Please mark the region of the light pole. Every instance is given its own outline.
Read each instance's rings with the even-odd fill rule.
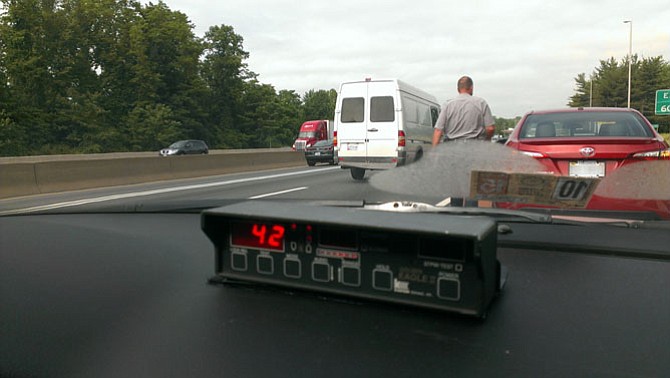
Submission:
[[[627,20],[622,22],[630,24],[629,25],[629,44],[628,65],[628,108],[630,108],[631,90],[631,72],[632,50],[632,27],[633,23],[632,20]]]

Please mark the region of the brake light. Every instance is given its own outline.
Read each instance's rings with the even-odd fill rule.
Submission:
[[[404,147],[406,146],[406,142],[405,135],[404,131],[398,131],[398,147]]]
[[[337,146],[338,145],[337,136],[337,131],[334,131],[333,134],[333,146]]]
[[[638,158],[650,160],[670,160],[670,149],[666,149],[664,150],[654,151],[637,153],[633,155],[634,158]]]
[[[538,152],[524,151],[519,151],[523,154],[534,158],[544,158],[547,156],[542,153]]]

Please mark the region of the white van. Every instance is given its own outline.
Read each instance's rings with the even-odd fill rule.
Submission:
[[[350,169],[352,177],[357,180],[363,180],[366,170],[387,169],[413,162],[422,156],[424,147],[432,142],[433,128],[441,109],[434,96],[396,79],[366,79],[362,81],[345,82],[340,85],[335,110],[334,143],[337,148],[340,166]]]

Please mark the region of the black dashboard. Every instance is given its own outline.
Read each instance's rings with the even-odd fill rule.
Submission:
[[[201,229],[200,214],[107,213],[13,216],[0,218],[0,377],[226,376],[239,377],[276,376],[527,376],[560,377],[573,376],[662,377],[670,370],[670,265],[661,250],[654,258],[605,254],[607,243],[615,243],[619,233],[609,229],[581,230],[561,229],[551,226],[522,225],[533,237],[529,242],[500,235],[497,257],[509,273],[504,290],[493,300],[486,319],[410,306],[255,285],[211,285],[207,280],[215,274],[215,248]],[[590,242],[595,253],[584,253],[568,248],[533,245],[532,240],[570,240],[574,247],[581,238]],[[666,230],[651,230],[646,239],[661,246],[670,246]]]

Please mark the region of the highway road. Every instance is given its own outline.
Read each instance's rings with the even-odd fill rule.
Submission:
[[[364,181],[356,181],[351,178],[348,170],[335,166],[319,165],[321,166],[282,169],[207,177],[195,179],[166,181],[135,185],[109,187],[105,188],[38,195],[0,200],[0,215],[51,210],[62,212],[84,212],[88,210],[104,208],[116,211],[126,209],[131,210],[172,203],[187,204],[191,202],[205,202],[214,204],[219,201],[246,199],[262,199],[324,201],[353,201],[384,202],[398,200],[411,200],[436,204],[442,199],[417,196],[410,198],[379,189],[369,184],[369,178],[379,172],[368,172]]]

